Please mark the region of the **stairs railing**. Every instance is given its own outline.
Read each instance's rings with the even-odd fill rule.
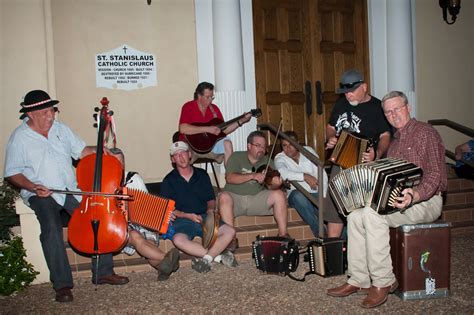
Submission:
[[[324,192],[325,188],[324,186],[323,175],[325,164],[319,158],[307,150],[297,142],[288,136],[284,132],[280,132],[278,136],[286,140],[314,164],[318,167],[318,171],[318,190],[320,192]],[[323,205],[323,193],[318,193],[318,199],[315,198],[305,189],[296,181],[290,181],[293,186],[307,197],[310,202],[315,205],[318,209],[319,229],[319,235],[321,238],[324,237],[324,226],[323,209],[318,205]],[[275,135],[279,129],[271,124],[267,123],[257,124],[257,128],[263,130],[267,130],[271,132]]]
[[[445,126],[464,134],[470,137],[470,138],[474,138],[474,129],[468,127],[447,119],[436,119],[432,120],[428,120],[428,123],[434,126],[438,125],[441,126]],[[455,155],[455,153],[449,150],[446,150],[445,155],[449,158],[455,161],[456,160]],[[467,161],[463,159],[461,161],[467,165],[468,165],[473,168],[474,168],[474,163],[471,161]]]

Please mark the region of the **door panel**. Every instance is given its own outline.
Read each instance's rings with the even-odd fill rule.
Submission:
[[[311,45],[309,41],[305,41],[305,27],[307,30],[305,7],[308,1],[269,1],[254,1],[255,53],[257,84],[257,101],[263,112],[260,122],[268,122],[278,126],[281,118],[283,122],[283,130],[294,129],[305,140],[308,118],[305,114],[305,96],[302,88],[311,68],[310,58],[304,55],[312,50],[305,46]]]
[[[315,148],[320,156],[324,156],[325,128],[333,106],[338,97],[335,93],[341,73],[350,68],[356,68],[363,72],[367,82],[369,73],[367,39],[366,0],[253,0],[256,81],[257,87],[257,101],[263,113],[258,122],[268,122],[278,126],[281,117],[283,121],[283,130],[293,130],[298,134],[300,141]],[[321,80],[322,88],[323,114],[317,115],[316,107],[315,82]],[[305,83],[308,79],[311,83],[312,102],[310,115],[306,115]]]

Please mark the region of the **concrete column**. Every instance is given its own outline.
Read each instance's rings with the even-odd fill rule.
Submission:
[[[219,91],[226,91],[245,90],[243,61],[242,40],[240,8],[240,4],[239,0],[213,0],[213,10],[212,14],[213,20],[214,55],[215,69],[216,86]]]
[[[391,90],[414,91],[413,45],[412,32],[412,25],[411,4],[410,0],[402,0],[392,1],[388,0],[387,3],[387,66],[388,89]]]
[[[412,115],[416,117],[416,108],[414,52],[414,38],[415,34],[413,16],[414,18],[414,7],[411,0],[369,0],[368,5],[370,58],[371,68],[371,93],[380,99],[388,92],[392,90],[399,90],[404,92],[407,96],[412,107]]]
[[[240,115],[256,107],[255,70],[254,65],[252,4],[251,0],[195,0],[196,14],[196,27],[199,82],[208,81],[216,84],[215,103],[219,105],[225,119],[230,119]],[[246,149],[246,138],[249,133],[256,129],[256,120],[253,119],[230,135],[234,147],[234,151]]]
[[[212,6],[212,0],[196,0],[195,3],[196,27],[196,38],[198,70],[198,81],[201,82],[205,81],[213,83],[215,82],[214,67],[214,52]]]

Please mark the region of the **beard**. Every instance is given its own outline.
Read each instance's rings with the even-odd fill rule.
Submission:
[[[360,102],[358,101],[348,101],[350,105],[355,106],[359,105]]]

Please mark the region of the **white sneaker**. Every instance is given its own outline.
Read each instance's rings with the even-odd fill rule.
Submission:
[[[231,251],[227,250],[222,253],[221,254],[221,263],[228,267],[237,267],[238,265],[238,263],[234,255]]]
[[[206,259],[193,257],[191,262],[192,266],[192,269],[200,273],[206,273],[210,271],[211,269],[211,262],[210,262],[207,260]]]

